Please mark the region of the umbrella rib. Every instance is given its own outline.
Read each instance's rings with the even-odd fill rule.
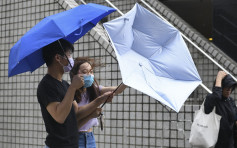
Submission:
[[[166,71],[165,72],[171,77],[158,76],[160,77],[169,78],[170,79],[184,81],[194,81],[192,80],[185,80],[175,79],[171,76],[170,72]],[[157,62],[157,61],[151,59],[151,58],[154,54],[158,52],[158,50],[155,50],[157,51],[153,51],[155,52],[153,53],[148,57],[146,58],[150,60],[148,61],[152,61]],[[144,32],[139,30],[135,28],[132,28],[135,30],[142,33],[143,34],[147,35],[149,38],[150,36],[145,33]],[[171,40],[174,38],[175,38],[175,36],[171,36],[173,37],[168,39],[170,40],[168,40],[164,43],[165,45]],[[133,50],[133,51],[142,56],[145,58],[147,57],[145,57],[135,50]],[[153,74],[150,70],[146,68],[149,72]],[[165,49],[168,49],[164,47],[162,47]],[[155,40],[153,40],[154,42],[155,44]]]
[[[155,75],[154,73],[155,76],[166,78],[180,81],[185,81],[189,82],[190,81],[195,81],[193,80],[187,80],[175,79],[171,77],[166,77],[158,75]],[[149,69],[148,69],[144,66],[141,67],[145,67],[147,70],[148,71],[152,74],[153,74]],[[169,74],[167,75],[170,75],[167,71],[165,71]],[[199,80],[194,80],[197,81]]]
[[[149,35],[142,31],[135,28],[133,28],[133,29],[138,31],[144,34],[145,35],[149,36],[153,41],[154,41],[155,44],[156,42],[156,40],[152,39],[152,37],[150,37],[150,36],[151,35]],[[170,40],[168,40],[163,44],[166,45],[171,39],[175,38],[175,36],[171,36],[173,37],[168,39]],[[176,33],[176,34],[180,32],[177,30],[173,30],[172,32]]]
[[[163,98],[165,102],[167,102],[164,104],[168,104],[171,105],[174,110],[178,107],[174,105],[175,104],[169,103],[173,101],[167,100],[164,99],[165,98],[167,97],[163,97],[163,95],[156,93],[162,98]],[[148,70],[145,66],[141,65],[139,66],[141,67],[145,80],[146,78],[146,74],[145,74],[143,66],[144,67],[145,67],[147,71],[151,73],[152,74],[154,74],[149,71],[151,70]],[[156,91],[147,81],[146,79],[146,84],[154,91],[156,92]]]
[[[171,39],[175,38],[175,36],[171,36],[173,37],[168,39],[170,40],[167,40],[164,44],[164,45],[168,45],[167,44]],[[179,33],[180,32],[175,31],[175,33]],[[177,35],[178,34],[176,34],[176,35]]]
[[[52,19],[49,21],[52,21],[60,32],[60,33],[64,35],[65,38],[65,35],[61,30],[59,26],[58,27],[57,23],[54,23],[56,22]]]
[[[148,35],[142,31],[139,30],[135,28],[133,29],[135,30],[142,33],[142,34],[147,35],[150,39],[154,41],[154,43],[156,43],[158,45],[155,41],[156,40],[154,40]],[[138,52],[134,50],[135,52],[144,57],[144,56],[139,53]],[[154,53],[152,53],[152,55],[150,57],[156,53],[158,51],[154,51]],[[145,58],[146,58],[146,57],[145,56]]]

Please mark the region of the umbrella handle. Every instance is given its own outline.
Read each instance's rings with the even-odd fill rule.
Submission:
[[[120,85],[113,91],[113,95],[123,83],[124,82],[120,83]],[[109,96],[103,104],[102,104],[101,108],[103,108],[103,106],[107,103]]]

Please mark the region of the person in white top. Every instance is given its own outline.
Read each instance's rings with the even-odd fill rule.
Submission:
[[[106,87],[99,85],[94,77],[93,72],[93,68],[101,66],[100,62],[90,58],[86,57],[79,57],[74,60],[74,65],[71,71],[70,70],[70,75],[71,79],[74,75],[80,74],[83,75],[84,79],[84,86],[77,90],[76,91],[75,96],[75,100],[73,104],[77,110],[77,116],[79,136],[79,147],[82,148],[86,147],[87,148],[95,148],[96,144],[92,129],[93,126],[98,126],[98,122],[97,118],[101,113],[101,108],[98,108],[100,104],[97,107],[93,106],[94,107],[90,106],[98,97],[102,95],[109,92],[114,92],[112,91],[116,90],[113,95],[116,95],[122,92],[127,87],[123,83],[121,84],[117,90],[116,91],[117,86]],[[111,99],[108,99],[107,102],[111,102],[112,100],[112,96]],[[101,100],[101,104],[104,103]]]

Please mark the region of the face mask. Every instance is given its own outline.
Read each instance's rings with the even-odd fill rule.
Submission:
[[[73,58],[68,58],[68,59],[70,63],[69,62],[67,66],[63,66],[64,71],[65,73],[70,71],[72,68],[74,64],[74,62]],[[64,64],[59,63],[62,65]],[[70,64],[71,64],[71,65],[70,66]],[[72,66],[72,67],[71,68],[71,66]]]
[[[94,75],[83,75],[84,79],[84,88],[86,88],[92,86],[92,85],[94,81]]]

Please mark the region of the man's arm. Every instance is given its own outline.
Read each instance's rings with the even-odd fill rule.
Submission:
[[[61,101],[63,102],[52,102],[48,104],[46,108],[47,110],[54,119],[55,120],[59,123],[63,124],[65,120],[70,112],[72,106],[72,102],[73,102],[76,89],[77,89],[83,86],[83,80],[79,75],[75,75],[73,78],[72,83],[69,87],[63,100]]]

